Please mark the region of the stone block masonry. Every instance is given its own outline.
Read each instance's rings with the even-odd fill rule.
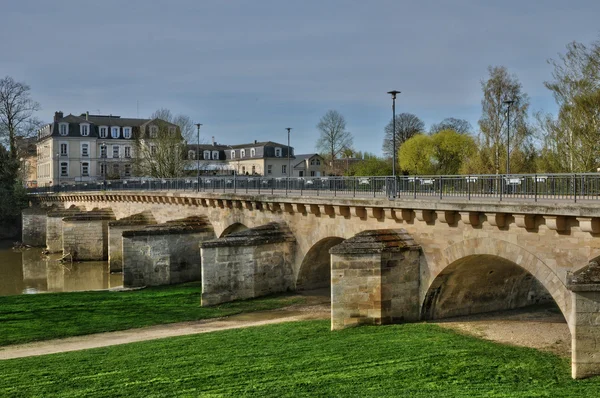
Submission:
[[[223,238],[201,243],[202,269],[202,306],[209,306],[241,299],[246,299],[294,289],[294,281],[293,264],[295,253],[295,239],[285,224],[277,223],[270,223],[262,226],[231,234]]]
[[[170,221],[166,223],[149,226],[136,230],[122,231],[123,273],[124,287],[132,287],[167,285],[200,280],[201,276],[201,262],[199,244],[203,241],[216,238],[214,231],[206,217],[194,216],[183,219]]]
[[[126,231],[142,229],[149,225],[152,225],[157,223],[151,212],[147,211],[117,220],[108,222],[108,258],[110,270],[112,272],[117,272],[122,271],[123,267],[122,257],[123,258],[122,232]]]
[[[404,229],[363,231],[331,249],[331,295],[332,299],[331,310],[331,330],[366,324],[374,324],[378,325],[404,321],[415,321],[419,319],[419,300],[420,246],[416,244]]]
[[[46,222],[46,249],[51,253],[58,253],[63,251],[63,218],[81,213],[83,213],[81,209],[75,206],[71,206],[70,208],[66,209],[52,211],[48,212]]]
[[[46,221],[48,212],[57,210],[56,206],[44,207],[35,206],[22,210],[22,243],[34,247],[46,247]]]
[[[83,261],[98,261],[107,260],[108,256],[108,222],[115,219],[111,209],[95,210],[89,212],[77,214],[63,218],[63,254],[71,254],[74,260]]]

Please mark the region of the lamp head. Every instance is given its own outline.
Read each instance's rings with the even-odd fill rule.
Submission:
[[[392,99],[396,99],[396,95],[402,92],[395,90],[391,90],[393,91],[389,91],[388,94],[391,94],[392,98]]]
[[[516,100],[504,100],[503,103],[508,105],[512,105],[515,101]]]
[[[285,129],[288,131],[288,132],[289,134],[292,129],[293,128],[290,128],[288,127],[288,128]]]

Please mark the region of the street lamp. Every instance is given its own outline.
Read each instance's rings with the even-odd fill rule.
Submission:
[[[200,136],[200,127],[203,125],[200,123],[196,123],[197,131],[197,191],[199,191],[200,187]]]
[[[107,166],[106,162],[107,154],[107,147],[105,142],[101,142],[101,156],[103,159],[103,169],[101,175],[102,173],[103,179],[103,189],[107,188],[106,187],[106,182]]]
[[[57,158],[57,188],[59,192],[60,190],[60,153],[58,153],[56,154]]]
[[[287,155],[288,161],[287,174],[286,172],[287,176],[286,195],[287,194],[287,190],[289,190],[289,177],[291,172],[290,161],[290,133],[292,129],[292,128],[287,127],[289,128],[286,128],[287,132],[288,143],[287,144]]]
[[[512,100],[504,100],[503,103],[507,105],[508,108],[507,113],[507,150],[506,171],[506,175],[510,174],[510,161],[509,163],[510,157],[510,109],[511,105],[516,101]]]
[[[397,190],[396,189],[396,131],[395,126],[396,122],[395,117],[395,105],[396,95],[402,92],[396,90],[388,91],[388,94],[391,94],[393,102],[392,106],[393,114],[393,129],[392,134],[393,156],[393,165],[392,172],[394,180],[393,187],[394,190],[391,197],[395,199]]]

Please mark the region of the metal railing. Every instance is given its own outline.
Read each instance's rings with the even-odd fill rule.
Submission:
[[[257,176],[210,176],[167,179],[133,178],[122,180],[114,180],[64,183],[58,186],[27,188],[30,194],[93,191],[179,191],[248,194],[274,194],[292,196],[359,197],[376,197],[394,199],[410,198],[415,199],[457,199],[468,200],[477,199],[531,201],[535,202],[543,200],[576,201],[600,200],[600,173],[587,173],[585,174],[537,174],[428,176],[400,176],[395,179],[389,176],[353,177],[281,177],[277,178]],[[29,182],[28,186],[35,185]]]

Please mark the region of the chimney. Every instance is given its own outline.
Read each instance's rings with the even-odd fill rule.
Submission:
[[[86,121],[89,121],[89,111],[86,111]]]
[[[216,137],[212,136],[212,145],[215,146],[216,146],[215,138]]]
[[[55,111],[54,122],[57,122],[64,117],[63,112],[61,111],[57,111],[56,113]]]
[[[257,144],[257,140],[254,140],[254,144]]]

